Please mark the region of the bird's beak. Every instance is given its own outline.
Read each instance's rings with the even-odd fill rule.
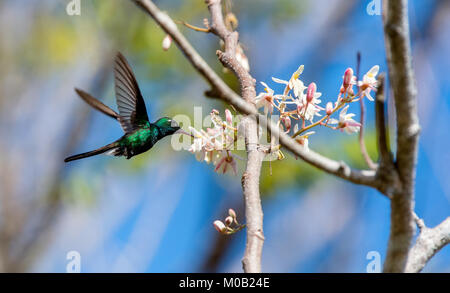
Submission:
[[[175,132],[175,134],[184,134],[189,136],[194,137],[193,135],[187,132],[180,128],[180,129]]]

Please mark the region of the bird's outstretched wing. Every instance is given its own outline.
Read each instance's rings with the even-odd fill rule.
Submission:
[[[86,92],[77,88],[75,88],[76,93],[88,104],[97,110],[111,117],[112,118],[119,120],[120,117],[118,113],[111,109],[95,98]]]
[[[148,122],[148,117],[144,101],[135,77],[130,66],[124,56],[120,53],[118,53],[115,59],[115,65],[114,69],[115,77],[115,88],[117,105],[119,110],[119,121],[125,133],[129,133],[142,126]]]

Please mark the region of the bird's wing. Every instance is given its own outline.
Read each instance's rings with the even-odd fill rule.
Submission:
[[[115,119],[119,120],[119,114],[117,113],[89,94],[77,88],[75,88],[76,93],[88,104],[97,110]]]
[[[115,75],[115,86],[116,98],[120,116],[119,121],[125,133],[129,133],[148,122],[148,117],[144,101],[135,77],[130,66],[124,56],[120,53],[118,53],[115,59],[115,65],[114,69]]]

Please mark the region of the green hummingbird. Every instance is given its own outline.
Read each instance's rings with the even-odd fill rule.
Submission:
[[[115,87],[116,100],[119,112],[119,114],[89,94],[79,89],[75,88],[76,93],[88,104],[97,110],[118,121],[123,129],[125,133],[122,137],[113,142],[95,150],[67,157],[64,161],[67,162],[105,153],[109,155],[126,157],[127,159],[147,151],[152,148],[155,143],[166,136],[171,135],[177,132],[190,135],[182,130],[176,121],[168,117],[159,118],[154,124],[149,121],[144,101],[133,72],[125,57],[120,52],[116,55],[114,67]]]

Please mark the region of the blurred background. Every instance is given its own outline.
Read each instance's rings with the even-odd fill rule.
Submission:
[[[0,272],[66,272],[69,251],[80,252],[82,272],[240,272],[245,240],[245,230],[230,236],[222,236],[213,229],[212,221],[225,218],[228,208],[235,208],[242,223],[244,219],[240,177],[245,162],[240,162],[238,176],[216,174],[212,166],[198,162],[189,152],[172,150],[168,137],[161,141],[150,151],[130,160],[101,156],[65,164],[64,157],[96,148],[119,138],[123,134],[119,124],[91,108],[75,95],[74,87],[83,88],[116,110],[113,83],[113,57],[120,50],[131,63],[144,96],[150,119],[181,114],[193,117],[194,106],[202,106],[204,116],[213,108],[223,111],[226,105],[219,101],[203,97],[208,85],[192,68],[175,46],[164,52],[161,46],[164,35],[153,21],[130,1],[81,0],[81,15],[69,16],[65,7],[70,1],[2,0],[0,7]],[[261,190],[263,198],[265,243],[262,264],[264,272],[366,272],[368,252],[375,251],[384,259],[389,231],[389,201],[375,190],[350,184],[319,172],[287,153],[285,160],[272,162],[272,176],[267,161],[262,170]],[[368,15],[367,6],[371,1],[327,0],[232,1],[232,9],[239,21],[240,40],[249,59],[251,72],[258,82],[257,91],[263,91],[259,81],[264,81],[279,92],[283,88],[271,81],[272,76],[287,80],[300,64],[306,65],[302,78],[305,83],[316,82],[324,103],[335,100],[346,67],[355,67],[357,50],[362,53],[361,72],[365,72],[377,63],[386,72],[381,15]],[[419,113],[422,127],[416,185],[416,212],[430,226],[434,226],[450,215],[450,140],[448,128],[450,105],[450,75],[446,72],[450,65],[450,1],[446,0],[410,1],[410,21],[415,69],[419,90]],[[355,167],[365,168],[356,137],[324,129],[317,129],[309,147],[337,160],[345,160]],[[154,1],[175,19],[201,26],[204,18],[209,16],[203,0]],[[190,41],[211,65],[234,89],[239,90],[235,78],[223,71],[215,55],[219,45],[217,37],[180,27]],[[376,160],[373,104],[366,102],[366,144],[370,154]],[[450,247],[445,247],[427,265],[425,272],[450,272]],[[393,106],[389,98],[389,116],[391,127],[391,141],[395,142]],[[359,103],[349,109],[359,117]]]

